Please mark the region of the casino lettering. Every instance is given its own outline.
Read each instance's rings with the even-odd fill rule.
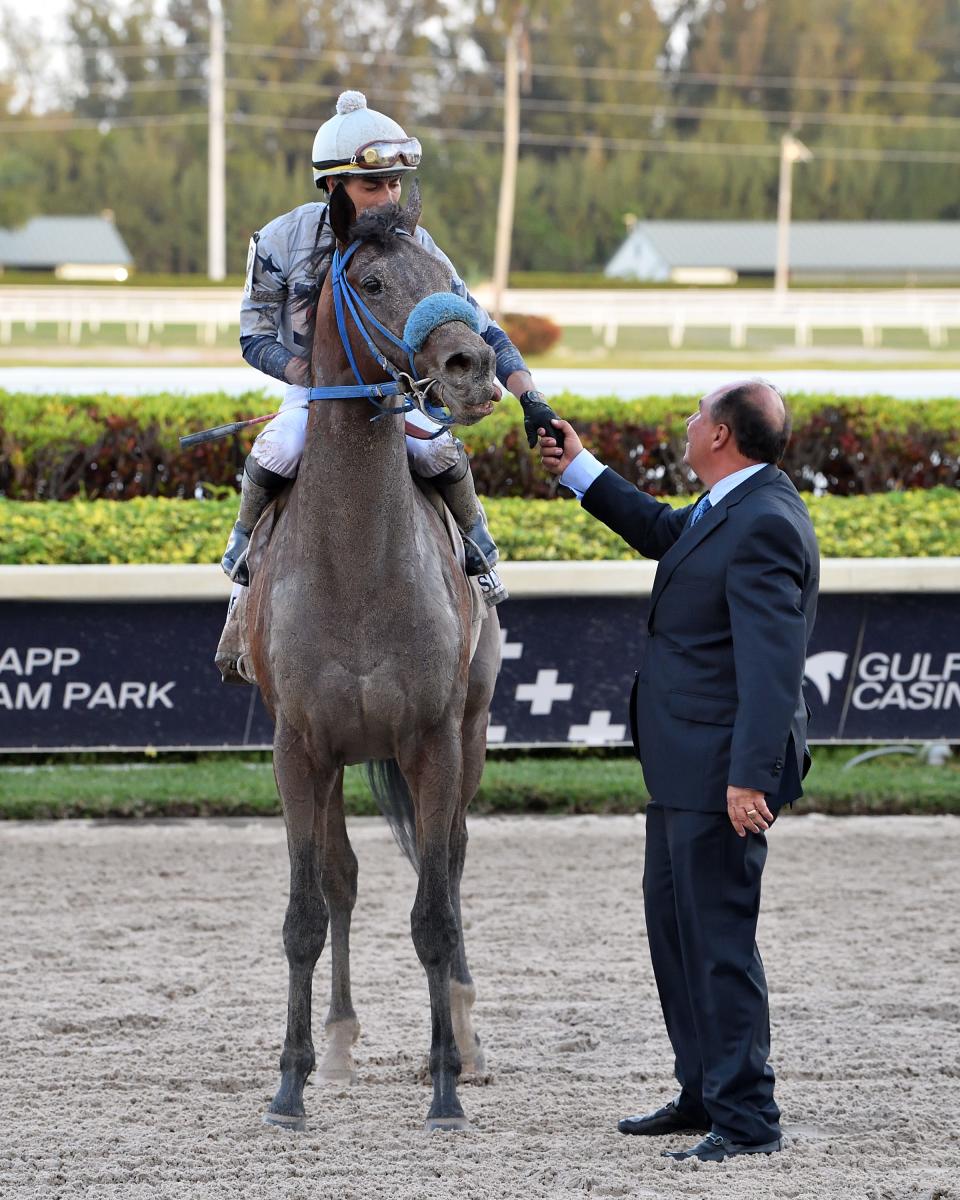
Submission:
[[[852,698],[853,707],[863,711],[896,708],[915,711],[932,710],[942,711],[960,707],[960,653],[954,652],[938,655],[929,652],[908,654],[873,652],[863,656],[858,665],[857,682]]]

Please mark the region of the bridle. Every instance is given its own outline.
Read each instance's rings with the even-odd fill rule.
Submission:
[[[403,337],[398,337],[373,314],[347,278],[346,268],[362,242],[354,241],[341,252],[339,245],[334,252],[331,267],[331,279],[337,328],[346,355],[357,384],[308,389],[307,401],[366,398],[377,411],[371,421],[416,410],[442,427],[432,436],[439,436],[456,420],[448,410],[431,402],[430,392],[442,386],[436,378],[416,379],[415,356],[433,330],[449,321],[463,321],[477,331],[478,325],[476,315],[467,301],[453,293],[436,293],[421,300],[408,315]],[[349,335],[348,318],[360,333],[370,354],[384,372],[392,377],[392,382],[366,383],[358,366]],[[407,358],[410,372],[401,370],[380,351],[367,326],[372,326]],[[392,396],[402,396],[402,403],[396,407],[385,406],[381,401]]]
[[[435,293],[418,302],[407,317],[402,338],[398,338],[374,316],[347,279],[346,266],[362,242],[354,241],[341,253],[338,245],[334,253],[331,268],[335,311],[339,335],[357,384],[307,389],[306,407],[312,402],[327,400],[367,399],[377,411],[371,421],[418,410],[440,428],[432,434],[406,426],[409,433],[426,441],[441,436],[456,420],[442,405],[442,384],[434,378],[416,379],[415,357],[431,333],[442,324],[454,321],[466,323],[474,332],[479,332],[479,323],[473,306],[465,299],[451,292]],[[369,384],[364,381],[351,346],[347,325],[348,316],[362,335],[369,351],[382,370],[392,377],[391,381]],[[227,437],[279,416],[277,412],[226,424],[180,437],[179,442],[182,449]],[[365,324],[365,319],[407,356],[410,372],[400,370],[380,352]],[[403,398],[398,407],[387,407],[380,401],[397,396]],[[441,405],[430,402],[430,392],[440,388]]]

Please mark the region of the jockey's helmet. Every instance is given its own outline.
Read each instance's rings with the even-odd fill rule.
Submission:
[[[317,188],[325,188],[326,177],[341,175],[351,177],[386,177],[417,169],[422,156],[421,142],[408,136],[400,125],[384,114],[368,108],[365,96],[357,91],[345,91],[339,96],[335,115],[320,127],[314,139],[312,159],[314,177]]]

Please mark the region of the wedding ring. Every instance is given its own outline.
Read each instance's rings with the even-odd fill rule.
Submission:
[[[747,810],[746,815],[748,816],[752,816],[756,815],[757,811],[757,810],[753,809],[751,810]]]

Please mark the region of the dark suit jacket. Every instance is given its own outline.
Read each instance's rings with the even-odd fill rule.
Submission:
[[[608,468],[586,491],[582,505],[645,556],[659,561],[650,604],[647,641],[631,700],[631,734],[653,800],[668,807],[705,811],[725,810],[727,785],[761,790],[775,809],[802,795],[801,781],[810,762],[806,747],[807,709],[801,691],[806,652],[815,617],[819,577],[819,551],[808,512],[789,478],[774,465],[767,465],[733,490],[686,532],[693,505],[677,510],[644,494]]]

